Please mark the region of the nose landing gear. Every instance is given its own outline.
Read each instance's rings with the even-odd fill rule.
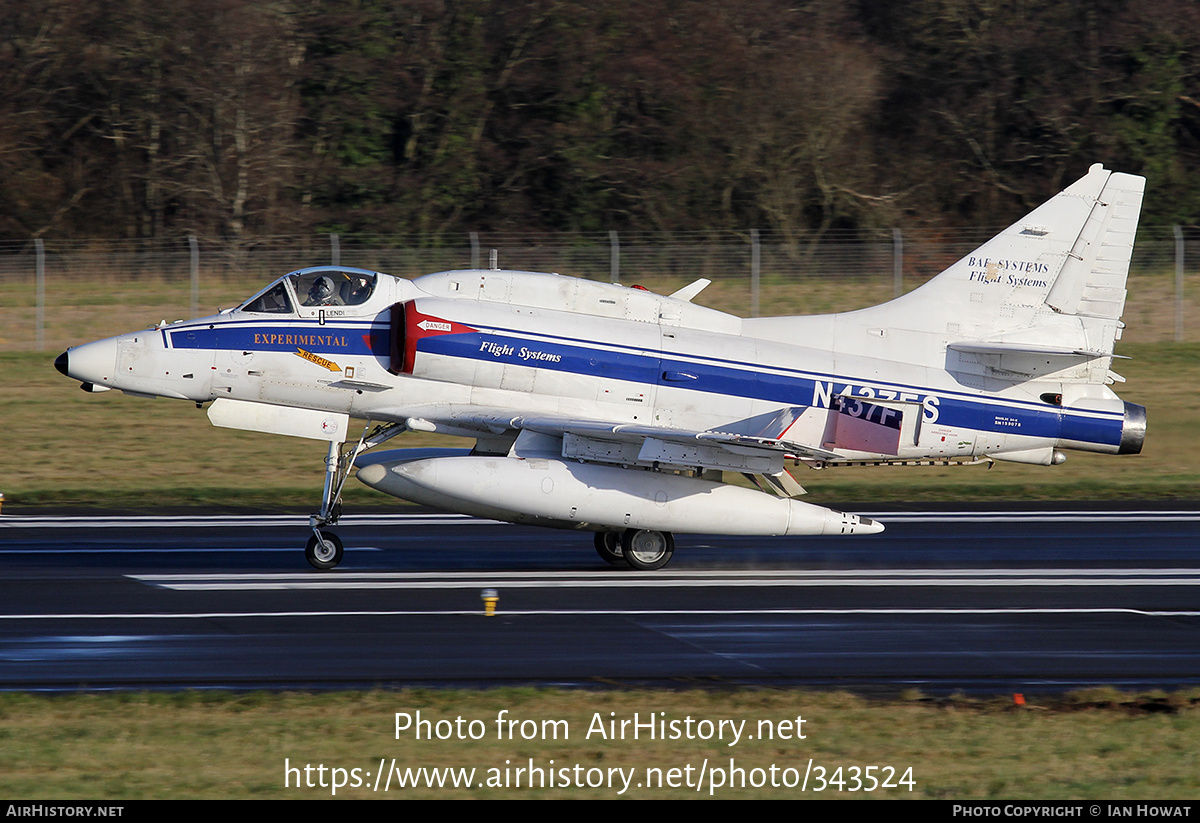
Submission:
[[[344,444],[334,441],[330,441],[326,464],[326,474],[320,512],[310,516],[310,528],[312,533],[305,550],[306,559],[316,570],[325,571],[335,568],[342,560],[344,553],[343,543],[333,532],[325,530],[326,526],[336,525],[341,515],[341,495],[346,481],[357,457],[367,450],[406,430],[402,425],[392,423],[378,426],[368,435],[367,426],[354,449],[343,449]]]

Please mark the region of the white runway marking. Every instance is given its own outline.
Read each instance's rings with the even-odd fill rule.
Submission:
[[[1035,523],[1060,522],[1200,522],[1200,511],[1184,510],[1086,511],[1064,510],[1060,511],[973,511],[855,512],[885,523],[967,523],[990,522],[1002,523],[1025,522]],[[307,515],[257,515],[175,516],[84,516],[0,515],[0,528],[198,528],[243,527],[262,528],[288,526],[308,528]],[[376,526],[498,525],[499,521],[474,518],[456,514],[400,513],[344,515],[337,527]]]
[[[1122,608],[998,608],[986,609],[964,608],[855,608],[771,609],[766,608],[742,610],[710,609],[578,609],[497,610],[496,617],[545,616],[674,616],[678,617],[713,615],[777,616],[898,615],[918,616],[923,615],[1129,615],[1152,617],[1200,617],[1200,611],[1163,611]],[[136,620],[190,619],[372,617],[408,616],[484,616],[481,609],[469,610],[392,610],[160,613],[50,614],[26,614],[0,615],[0,620],[51,620],[55,619]]]
[[[648,574],[625,572],[429,572],[230,574],[131,574],[128,578],[160,588],[182,591],[377,590],[394,589],[468,589],[506,586],[511,589],[596,588],[680,588],[751,587],[794,588],[827,587],[986,587],[1044,586],[1055,587],[1098,586],[1200,586],[1200,570],[1192,569],[996,570],[969,570],[695,571],[667,571]]]
[[[1185,510],[1169,510],[1165,511],[1147,510],[1125,511],[1070,511],[1024,511],[1004,512],[990,511],[927,512],[855,512],[884,522],[901,523],[936,522],[1034,522],[1038,523],[1057,522],[1069,523],[1074,522],[1189,522],[1200,521],[1200,512]]]
[[[665,588],[739,586],[784,587],[835,586],[849,587],[896,586],[912,587],[977,586],[1200,586],[1200,569],[1146,570],[1106,569],[1081,572],[1076,570],[1015,571],[1011,570],[953,571],[874,571],[676,572],[642,576],[620,572],[581,574],[570,572],[461,572],[250,574],[152,574],[127,576],[144,584],[176,591],[247,591],[345,589],[442,589],[475,590],[486,586],[500,591],[535,588]],[[714,615],[777,616],[890,615],[1133,615],[1153,617],[1200,617],[1200,610],[1150,610],[1119,607],[1060,608],[885,607],[847,608],[675,609],[501,609],[499,614],[507,616],[693,616]],[[255,611],[0,615],[0,620],[93,619],[125,620],[154,619],[203,619],[259,617],[348,617],[481,615],[481,609],[389,609],[385,610]]]
[[[293,526],[308,529],[308,515],[283,515],[149,516],[88,516],[0,515],[0,528],[203,528],[236,527],[275,528]],[[385,515],[348,515],[342,517],[337,527],[396,525],[419,526],[444,525],[498,525],[499,521],[479,519],[457,514],[389,514]]]
[[[204,553],[231,554],[236,553],[286,553],[294,555],[300,550],[295,545],[285,547],[202,547],[180,548],[149,548],[103,547],[48,548],[40,547],[33,551],[39,554],[179,554]],[[22,549],[0,549],[0,555],[10,554],[26,556],[30,554],[30,550]],[[352,549],[356,552],[371,551],[383,551],[379,547],[365,546],[356,546]]]

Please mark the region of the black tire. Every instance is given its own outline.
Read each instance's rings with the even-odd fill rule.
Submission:
[[[651,571],[660,569],[669,563],[674,551],[674,540],[671,533],[652,530],[644,530],[628,529],[622,534],[621,545],[625,562],[636,571]]]
[[[626,566],[621,545],[620,534],[616,532],[596,532],[594,536],[594,545],[599,556],[609,564],[617,566]]]
[[[321,538],[319,542],[316,534],[309,538],[305,552],[306,559],[314,568],[323,571],[333,569],[341,562],[344,552],[342,541],[332,532],[319,532]]]

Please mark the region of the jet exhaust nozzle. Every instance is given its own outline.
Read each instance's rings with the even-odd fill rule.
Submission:
[[[1118,454],[1136,454],[1140,453],[1145,439],[1147,422],[1145,406],[1124,402],[1124,416],[1121,434],[1121,439]]]

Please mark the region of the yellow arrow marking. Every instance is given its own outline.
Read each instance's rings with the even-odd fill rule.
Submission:
[[[297,349],[297,355],[318,365],[323,367],[332,372],[341,372],[342,370],[340,366],[334,362],[302,349]]]

